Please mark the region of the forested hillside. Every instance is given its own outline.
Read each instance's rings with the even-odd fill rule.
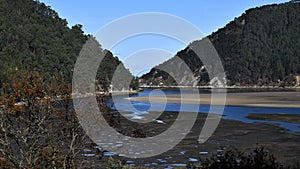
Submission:
[[[92,158],[86,159],[84,149],[91,144],[91,140],[86,136],[77,118],[77,114],[74,109],[71,93],[72,78],[76,61],[83,47],[89,42],[94,43],[92,51],[97,51],[91,56],[101,57],[102,61],[96,76],[97,88],[103,91],[107,90],[117,66],[129,77],[133,77],[117,57],[107,50],[102,49],[100,44],[91,35],[85,35],[81,25],[76,25],[69,28],[66,20],[60,18],[56,12],[49,7],[39,1],[27,0],[0,0],[0,126],[0,168],[93,168],[94,163],[103,157]],[[96,99],[102,113],[110,112],[110,110],[106,105],[108,95],[100,95]],[[119,85],[116,89],[123,89]],[[90,163],[85,160],[93,161]]]
[[[247,10],[244,14],[217,31],[208,36],[211,41],[218,52],[222,61],[227,76],[227,80],[228,85],[233,85],[244,86],[249,85],[253,86],[256,85],[261,86],[265,85],[272,86],[295,86],[295,75],[300,74],[300,15],[300,3],[297,1],[292,1],[287,3],[270,5]],[[185,49],[177,53],[177,56],[184,60],[198,79],[197,85],[206,85],[210,82],[202,63],[191,49],[196,49],[201,44],[201,40],[192,43]],[[160,67],[156,67],[149,73],[142,77],[143,84],[150,84],[155,85],[159,84],[168,85],[176,85],[172,79],[164,72],[157,70]],[[168,64],[174,60],[171,59],[163,64]]]
[[[28,72],[35,71],[41,73],[45,80],[46,84],[57,82],[71,83],[74,66],[77,58],[82,47],[90,36],[83,33],[81,25],[75,25],[69,28],[66,20],[59,17],[57,13],[48,6],[38,1],[28,0],[16,0],[12,1],[8,0],[0,0],[0,81],[0,85],[6,82],[12,75],[17,76],[26,76]],[[109,52],[106,56],[103,64],[101,64],[102,68],[98,73],[98,77],[109,77],[107,78],[101,78],[99,81],[103,89],[108,86],[113,73],[116,68],[121,62]]]

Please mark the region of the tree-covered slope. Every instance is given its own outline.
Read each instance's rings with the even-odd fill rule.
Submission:
[[[289,2],[282,4],[277,4],[260,7],[247,10],[244,14],[228,24],[223,28],[213,33],[208,37],[218,52],[224,67],[228,82],[228,85],[269,85],[274,86],[287,85],[291,86],[295,85],[295,75],[300,73],[300,14],[300,3],[294,2]],[[198,80],[197,85],[208,85],[209,78],[201,62],[192,50],[200,46],[203,40],[199,40],[192,43],[185,49],[177,53],[177,56],[184,60]],[[142,77],[143,84],[155,84],[176,85],[167,74],[156,69],[160,67],[156,67],[147,74]],[[163,64],[168,64],[174,60],[171,59]],[[181,65],[173,65],[179,67]]]
[[[62,82],[71,83],[74,66],[77,58],[82,47],[91,36],[83,33],[81,25],[76,25],[69,28],[65,19],[61,19],[55,11],[41,2],[32,0],[16,0],[12,1],[8,0],[0,0],[0,84],[7,82],[10,75],[25,76],[28,72],[33,71],[40,72],[44,77],[46,84],[52,82]],[[105,62],[100,66],[104,69],[109,71],[99,71],[99,77],[112,77],[112,73],[121,62],[109,52],[105,57]],[[102,86],[106,86],[111,82],[109,78],[102,79],[98,80]]]

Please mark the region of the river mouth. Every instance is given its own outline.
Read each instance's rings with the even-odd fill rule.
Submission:
[[[251,106],[225,106],[224,112],[218,127],[212,136],[204,143],[199,143],[198,138],[210,108],[210,105],[198,105],[198,111],[191,111],[188,106],[192,104],[185,104],[186,109],[181,111],[186,114],[193,113],[197,113],[197,119],[195,124],[191,130],[181,142],[173,148],[162,154],[148,158],[136,159],[126,158],[123,154],[119,154],[108,152],[103,153],[103,158],[101,158],[100,163],[105,164],[110,156],[117,160],[120,160],[131,166],[143,166],[155,168],[169,168],[184,167],[188,163],[195,163],[202,159],[209,158],[212,154],[216,154],[228,150],[237,149],[240,151],[248,151],[259,146],[263,146],[270,152],[280,161],[284,163],[297,162],[300,158],[300,126],[299,121],[293,119],[298,117],[300,113],[300,108],[259,107]],[[113,111],[109,113],[116,113],[123,116],[120,119],[121,127],[116,129],[121,133],[129,136],[135,129],[129,130],[128,126],[136,126],[142,130],[140,137],[155,136],[168,129],[173,123],[182,105],[175,103],[163,103],[157,102],[157,104],[164,104],[152,107],[150,102],[145,101],[127,100],[128,96],[122,95],[114,96],[114,104],[110,105]],[[95,145],[86,148],[86,156],[89,158],[98,158],[95,150],[101,149],[103,151],[103,147]],[[151,93],[152,89],[148,89],[136,94],[129,97],[147,97]],[[164,94],[169,95],[176,95],[180,94],[178,90],[163,90]],[[122,147],[124,143],[117,143],[115,147]],[[184,91],[184,94],[193,94],[193,91]],[[203,93],[210,93],[206,89]],[[139,123],[139,125],[133,125],[133,123]]]
[[[232,102],[232,104],[225,105],[222,118],[224,119],[240,121],[246,123],[266,123],[279,126],[287,130],[287,132],[294,133],[300,133],[300,123],[297,121],[288,121],[280,120],[280,118],[275,119],[261,118],[247,118],[252,114],[263,114],[266,116],[273,114],[280,114],[295,115],[300,114],[300,92],[290,90],[286,91],[274,90],[264,90],[260,92],[251,92],[251,90],[246,90],[242,93],[240,89],[238,90],[231,90],[226,96],[231,100],[226,102]],[[129,119],[137,122],[146,123],[155,120],[155,118],[150,119],[147,117],[151,111],[164,112],[162,111],[176,112],[183,111],[181,112],[209,113],[211,107],[217,107],[220,105],[209,105],[207,99],[210,97],[204,97],[210,94],[210,90],[206,89],[204,90],[200,90],[200,100],[204,100],[204,104],[195,104],[195,100],[193,95],[195,95],[195,90],[186,90],[180,93],[180,90],[161,90],[165,93],[162,98],[162,93],[153,93],[153,89],[147,89],[139,93],[129,96],[122,95],[114,97],[112,109],[122,111],[133,112],[126,115]],[[180,95],[189,95],[191,99],[186,101],[180,99]],[[168,97],[166,102],[161,102],[166,95]],[[195,111],[195,107],[197,107],[197,111]],[[156,102],[150,102],[149,100],[154,101]]]

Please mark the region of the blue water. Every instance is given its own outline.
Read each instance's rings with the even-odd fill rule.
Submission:
[[[287,129],[291,133],[300,133],[300,124],[290,123],[278,121],[262,120],[256,120],[246,118],[250,114],[300,114],[300,108],[272,108],[258,107],[236,106],[225,106],[223,114],[223,118],[227,119],[240,121],[246,123],[269,123],[279,125],[277,126]],[[133,116],[137,119],[142,118],[142,115],[148,113],[148,111],[172,111],[176,112],[180,111],[185,112],[195,112],[195,106],[198,106],[198,111],[196,112],[208,113],[210,109],[211,105],[199,105],[185,104],[163,103],[154,103],[138,101],[130,101],[123,98],[129,97],[127,96],[114,96],[113,100],[114,104],[112,108],[117,110],[124,111],[128,111],[133,112],[132,118]],[[184,91],[174,90],[157,90],[147,89],[137,94],[131,95],[130,96],[131,97],[148,96],[178,94],[182,93],[183,94],[193,94],[199,91],[188,90]],[[198,93],[209,93],[209,90],[203,90]]]

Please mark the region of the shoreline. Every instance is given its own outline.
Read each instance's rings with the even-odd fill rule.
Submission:
[[[226,93],[226,99],[225,106],[240,106],[257,107],[280,108],[300,108],[300,92],[258,92],[236,93]],[[163,102],[179,104],[196,104],[211,105],[211,94],[183,94],[181,95],[177,94],[172,95],[160,96],[139,97],[135,97],[125,98],[126,99],[134,101],[155,102]],[[217,98],[215,101],[219,103],[225,102],[222,100]],[[213,105],[218,105],[217,103]]]
[[[190,89],[277,89],[281,90],[290,89],[300,89],[300,86],[287,86],[283,87],[277,86],[234,86],[236,85],[232,86],[219,87],[211,86],[157,86],[143,85],[139,87],[144,89],[148,88],[153,89],[161,88],[162,89],[169,89],[167,88],[173,89],[177,88]]]

